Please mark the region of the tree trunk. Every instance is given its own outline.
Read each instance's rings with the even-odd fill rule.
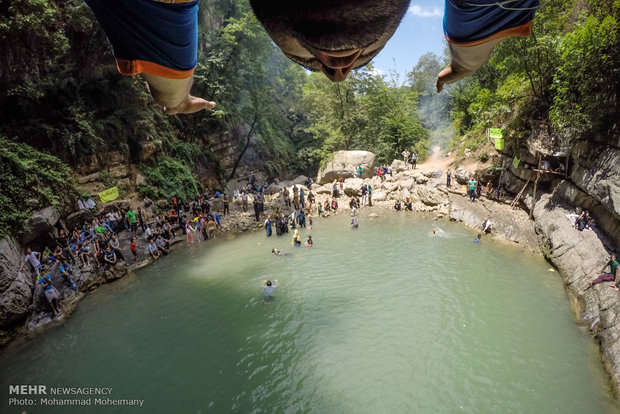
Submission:
[[[249,130],[246,137],[246,142],[234,164],[233,168],[227,180],[227,182],[231,181],[234,177],[237,168],[244,154],[247,150],[249,146],[251,140],[251,136],[254,128],[257,121],[258,114],[256,111],[252,122]]]

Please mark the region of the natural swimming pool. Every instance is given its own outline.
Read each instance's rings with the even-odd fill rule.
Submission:
[[[33,407],[28,413],[138,412],[161,413],[255,412],[380,413],[579,413],[617,412],[594,341],[574,322],[559,274],[550,272],[544,260],[522,250],[485,240],[477,245],[471,242],[475,234],[455,223],[432,222],[415,215],[376,210],[380,218],[367,218],[367,209],[360,214],[360,229],[350,230],[346,214],[314,221],[312,248],[292,248],[289,238],[267,237],[261,232],[179,248],[172,255],[87,297],[67,322],[24,344],[13,346],[0,355],[3,391],[11,384],[44,384],[50,387],[112,387],[112,399],[144,399],[144,407]],[[275,301],[264,305],[260,285],[263,279],[279,279]],[[4,392],[1,412],[21,412],[23,407],[8,407]],[[432,223],[437,223],[445,232],[437,237],[429,235]],[[288,254],[279,258],[270,253],[275,246]]]

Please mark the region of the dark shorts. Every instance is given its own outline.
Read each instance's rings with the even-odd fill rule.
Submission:
[[[126,75],[134,75],[138,73],[148,73],[174,79],[184,79],[191,76],[197,62],[197,45],[198,31],[197,24],[198,0],[183,3],[171,4],[150,0],[84,0],[92,10],[101,25],[113,47],[119,71]]]
[[[137,229],[137,222],[133,222],[135,223],[130,223],[130,227],[131,231],[136,231]]]
[[[447,40],[451,43],[463,46],[473,46],[493,39],[510,36],[529,36],[531,29],[531,21],[533,20],[536,8],[539,7],[539,0],[517,0],[513,2],[504,2],[504,8],[498,6],[499,0],[472,0],[468,1],[458,0],[447,0],[445,4],[444,21],[444,33]]]

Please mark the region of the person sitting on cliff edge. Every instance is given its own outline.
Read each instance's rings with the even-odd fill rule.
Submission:
[[[619,264],[616,259],[616,255],[612,254],[608,262],[603,266],[599,272],[599,277],[589,282],[590,287],[603,282],[608,281],[615,281],[617,272],[618,264]],[[610,273],[605,273],[604,270],[608,265],[610,269]],[[615,282],[611,284],[615,287]]]
[[[186,114],[214,108],[216,103],[190,95],[194,72],[197,62],[198,36],[198,0],[84,0],[98,20],[112,45],[119,72],[126,75],[142,73],[156,102],[163,106],[166,114]],[[410,0],[320,0],[309,2],[292,2],[288,0],[250,0],[256,16],[274,42],[288,58],[310,70],[323,72],[331,81],[338,82],[345,80],[351,70],[366,65],[379,53],[392,36],[409,7]],[[539,0],[515,0],[506,5],[502,1],[495,4],[476,4],[447,0],[444,14],[444,33],[448,43],[452,61],[438,75],[436,87],[439,93],[444,85],[472,75],[488,60],[494,48],[504,37],[529,35],[535,11],[539,6]]]

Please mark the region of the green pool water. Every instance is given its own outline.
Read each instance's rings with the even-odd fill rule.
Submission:
[[[264,231],[177,248],[174,254],[86,297],[67,321],[32,340],[7,348],[0,355],[0,412],[19,413],[369,413],[618,413],[594,341],[574,322],[560,277],[541,258],[522,250],[488,241],[473,244],[474,233],[458,224],[428,221],[420,216],[376,210],[380,217],[369,219],[367,209],[360,214],[360,228],[351,230],[346,214],[314,221],[314,247],[292,247],[289,238],[265,237]],[[41,406],[36,395],[37,406],[8,405],[10,385],[39,383],[48,387],[111,387],[110,399],[144,399],[143,406]],[[274,300],[265,303],[260,285],[263,279],[280,280]],[[442,229],[438,236],[429,235],[433,222]],[[287,254],[279,258],[270,253],[274,246]]]

